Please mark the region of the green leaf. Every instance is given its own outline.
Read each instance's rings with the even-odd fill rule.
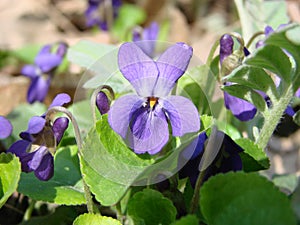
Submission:
[[[203,186],[200,191],[200,205],[202,213],[207,220],[208,224],[213,225],[251,225],[255,224],[274,225],[281,225],[283,224],[296,225],[295,215],[292,210],[291,205],[286,195],[278,190],[270,181],[256,173],[245,173],[241,172],[235,173],[232,172],[224,174],[220,174],[210,178]]]
[[[265,43],[277,46],[286,50],[287,50],[290,55],[292,55],[295,61],[296,65],[295,72],[294,71],[293,83],[292,81],[294,91],[296,91],[298,88],[300,84],[300,45],[299,41],[300,29],[300,25],[295,23],[287,26],[279,31],[273,33],[269,36],[265,42]]]
[[[289,85],[292,79],[291,68],[291,63],[288,57],[284,51],[279,47],[271,45],[266,45],[262,47],[261,47],[250,56],[252,57],[250,57],[245,60],[245,64],[250,65],[268,70],[279,76],[284,81]]]
[[[82,151],[83,158],[87,163],[95,172],[109,180],[113,182],[121,184],[127,186],[131,185],[141,174],[147,167],[147,166],[151,165],[154,161],[150,159],[144,159],[129,149],[120,136],[112,130],[107,120],[107,115],[104,115],[101,120],[97,122],[96,129],[92,128],[89,134],[85,140]]]
[[[300,126],[300,110],[296,112],[293,117],[293,121],[298,125]]]
[[[284,23],[286,23],[290,20],[289,19],[287,15],[287,10],[286,1],[262,1],[263,3],[263,10],[261,11],[264,18],[264,20],[263,21],[270,26],[274,28],[275,28]],[[253,12],[254,14],[257,12]]]
[[[73,223],[73,225],[122,225],[119,221],[114,219],[110,217],[102,216],[98,214],[89,214],[85,213],[87,214],[83,214],[77,217]]]
[[[278,96],[278,94],[274,82],[270,76],[261,68],[254,67],[245,65],[242,65],[237,68],[229,75],[224,78],[224,80],[225,80],[249,87],[255,90],[260,90],[266,93],[267,95],[272,96]],[[271,91],[271,95],[269,94]]]
[[[266,108],[266,103],[264,99],[261,95],[251,88],[242,85],[234,84],[233,85],[225,86],[224,86],[221,88],[229,94],[245,100],[250,102],[256,106],[258,110],[260,110],[262,113]]]
[[[187,216],[180,218],[181,219],[177,221],[173,223],[171,224],[173,225],[199,225],[199,221],[197,217],[194,215],[187,215]]]
[[[17,188],[20,177],[21,171],[21,166],[19,161],[17,157],[11,154],[0,153],[0,208],[4,205],[7,200],[13,193]]]
[[[272,178],[273,183],[279,188],[283,191],[287,192],[289,194],[294,192],[298,184],[298,179],[296,175],[297,174],[282,174],[280,175],[274,175]]]
[[[85,200],[83,186],[79,166],[79,162],[77,154],[77,146],[68,146],[70,147],[59,148],[55,155],[54,162],[54,176],[48,181],[41,181],[36,178],[33,173],[22,173],[21,178],[18,189],[19,192],[33,199],[43,201],[59,204],[72,205],[84,204]]]
[[[120,8],[118,16],[113,25],[112,32],[116,38],[117,38],[121,41],[128,41],[127,37],[133,27],[137,25],[141,24],[145,21],[146,17],[146,15],[143,9],[135,5],[131,4],[123,4]]]
[[[72,46],[68,48],[67,55],[67,59],[73,63],[86,68],[91,68],[93,64],[99,60],[100,58],[116,49],[118,47],[114,45],[112,45],[99,43],[86,40],[80,40],[79,42]]]
[[[126,192],[128,188],[129,187],[112,181],[102,176],[98,173],[92,168],[81,158],[82,169],[82,173],[84,177],[85,181],[90,188],[90,191],[94,194],[97,201],[101,203],[101,205],[106,206],[110,206],[115,204],[123,197]]]
[[[263,149],[259,148],[254,142],[249,139],[243,138],[235,140],[236,144],[237,144],[245,150],[240,154],[243,162],[243,170],[247,172],[260,170],[269,168],[270,167],[270,163],[269,159]]]
[[[164,197],[160,192],[150,189],[145,189],[141,192],[137,192],[129,201],[128,206],[128,214],[135,224],[154,225],[160,224],[163,225],[168,225],[175,221],[176,217],[176,209],[170,200]]]

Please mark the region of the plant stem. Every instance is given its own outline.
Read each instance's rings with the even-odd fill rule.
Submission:
[[[80,158],[82,157],[82,153],[81,150],[83,145],[79,127],[77,122],[75,118],[71,112],[65,108],[60,106],[54,106],[56,107],[51,107],[47,112],[46,116],[46,120],[50,118],[53,113],[61,112],[67,115],[70,120],[72,124],[74,129],[75,137],[78,148],[78,157]],[[94,210],[92,196],[88,186],[85,181],[83,175],[82,178],[84,189],[85,198],[87,203],[87,208],[89,213],[94,213]]]
[[[28,207],[25,212],[23,219],[23,221],[28,221],[30,219],[35,206],[36,201],[32,199],[31,200]]]
[[[189,211],[190,214],[194,214],[196,210],[198,207],[199,200],[200,194],[200,189],[202,185],[204,177],[205,177],[206,171],[207,170],[202,170],[204,171],[200,171],[199,175],[196,182],[194,193],[192,197],[190,210]]]
[[[209,68],[211,64],[212,63],[215,52],[219,45],[220,39],[219,37],[214,43],[211,49],[210,50],[209,54],[206,61],[206,64]]]
[[[285,89],[287,90],[283,91],[284,95],[277,101],[271,103],[273,104],[271,109],[266,109],[264,113],[264,123],[259,135],[258,140],[257,138],[256,144],[263,149],[267,146],[269,140],[273,133],[285,110],[289,104],[293,96],[293,94],[292,85],[290,85]]]

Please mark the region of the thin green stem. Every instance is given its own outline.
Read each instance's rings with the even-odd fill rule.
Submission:
[[[77,122],[75,118],[71,112],[65,108],[60,106],[56,106],[51,108],[47,111],[46,118],[46,120],[49,120],[52,114],[59,112],[66,114],[70,120],[72,124],[74,129],[75,137],[78,148],[78,156],[79,158],[82,157],[82,153],[81,150],[83,145],[79,127]],[[89,213],[94,213],[94,210],[92,196],[88,186],[85,181],[83,177],[82,177],[84,189],[85,197],[87,204],[87,208]]]
[[[199,175],[196,182],[194,193],[192,197],[191,204],[189,212],[190,214],[194,214],[196,211],[198,207],[200,194],[200,189],[203,183],[204,178],[206,173],[206,170],[202,170],[204,171],[200,171]]]
[[[258,140],[257,138],[256,144],[263,149],[267,146],[268,142],[274,131],[283,114],[290,102],[293,96],[293,94],[292,85],[289,85],[283,93],[285,94],[279,98],[278,101],[272,102],[272,108],[267,110],[263,113],[264,117],[264,123],[259,135]]]
[[[255,38],[261,35],[266,34],[262,31],[258,31],[260,32],[257,32],[251,36],[251,37],[246,46],[247,50],[251,45],[252,43],[255,39]]]
[[[25,212],[23,219],[23,221],[28,221],[30,219],[35,206],[36,200],[31,199],[31,200],[28,207]]]

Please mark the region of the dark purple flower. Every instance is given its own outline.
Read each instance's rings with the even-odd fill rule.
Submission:
[[[129,81],[136,91],[137,95],[130,94],[123,96],[116,100],[108,113],[108,121],[113,130],[126,140],[130,147],[137,153],[144,153],[155,154],[159,152],[167,142],[169,138],[169,122],[172,128],[172,136],[181,136],[190,132],[197,132],[200,128],[200,120],[197,110],[190,100],[181,96],[169,95],[177,81],[184,73],[192,56],[193,51],[191,47],[183,43],[178,43],[171,46],[155,61],[148,56],[134,43],[125,43],[119,48],[118,58],[118,62],[120,70],[125,78]]]
[[[146,27],[142,32],[140,28],[135,28],[133,31],[133,40],[148,56],[152,57],[154,56],[155,44],[156,41],[158,37],[159,30],[159,26],[156,22],[152,22],[149,27]]]
[[[86,24],[88,27],[97,26],[101,29],[107,31],[110,27],[112,20],[116,18],[118,15],[119,9],[122,3],[121,0],[89,0],[88,3],[88,7],[85,13],[86,20]]]
[[[110,102],[106,94],[102,91],[101,91],[97,94],[96,99],[96,105],[98,109],[101,114],[101,115],[105,114],[109,111],[110,107]]]
[[[245,100],[231,95],[224,91],[224,99],[225,107],[232,112],[233,115],[237,118],[242,121],[247,121],[253,119],[256,114],[257,110],[255,106],[251,103]],[[226,34],[221,37],[220,42],[220,60],[221,66],[225,66],[223,64],[225,59],[233,53],[233,40],[231,36],[232,35]],[[244,53],[245,55],[249,55],[249,51],[245,48],[244,49]],[[228,83],[224,83],[224,85],[231,85],[231,83],[226,82]]]
[[[35,176],[39,179],[44,181],[48,180],[53,176],[54,170],[54,162],[53,157],[55,150],[68,126],[69,120],[65,117],[58,117],[51,125],[51,121],[47,121],[44,114],[41,116],[35,116],[31,118],[28,124],[28,129],[25,131],[20,133],[21,140],[19,140],[12,145],[7,151],[13,153],[20,158],[22,169],[22,171],[27,173],[34,171]],[[56,106],[61,106],[71,100],[67,94],[58,94],[49,108]]]
[[[242,169],[242,161],[239,153],[244,150],[234,142],[229,136],[219,130],[217,136],[223,137],[222,144],[220,148],[219,152],[214,160],[211,165],[207,168],[204,180],[207,180],[209,177],[219,173],[225,173],[231,171],[237,171]],[[204,131],[199,136],[197,145],[193,155],[190,159],[179,172],[179,177],[182,178],[189,177],[192,187],[195,187],[196,181],[198,177],[199,173],[199,165],[202,157],[205,150],[205,142],[207,137]],[[186,157],[182,153],[180,157]],[[183,153],[186,151],[184,149]]]
[[[4,139],[8,137],[9,137],[12,132],[12,128],[13,129],[12,125],[9,120],[2,116],[0,116],[0,139]]]
[[[54,74],[54,70],[60,65],[66,52],[67,48],[66,44],[62,43],[57,44],[59,45],[47,45],[43,46],[35,58],[34,64],[29,65],[25,65],[22,69],[21,73],[31,79],[31,83],[27,95],[27,100],[30,104],[36,101],[43,102],[48,92],[50,86],[51,80]],[[51,51],[56,47],[57,47],[55,52]]]

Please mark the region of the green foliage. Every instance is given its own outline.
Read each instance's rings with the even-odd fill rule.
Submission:
[[[134,26],[142,24],[145,20],[146,19],[146,15],[144,11],[139,7],[135,5],[131,4],[123,4],[120,9],[119,12],[118,16],[114,23],[112,30],[112,32],[116,38],[117,38],[121,41],[128,41],[128,36],[131,32],[131,30]]]
[[[95,214],[83,214],[79,216],[78,216],[73,223],[73,225],[109,225],[121,225],[121,224],[118,220],[112,219],[114,218],[99,215]]]
[[[0,153],[0,208],[4,205],[7,200],[13,193],[17,188],[20,177],[21,171],[21,166],[19,161],[17,157],[11,154]]]
[[[54,176],[48,181],[41,181],[36,178],[33,173],[22,173],[21,178],[18,189],[19,192],[35,200],[37,200],[59,204],[70,205],[76,205],[85,203],[83,188],[79,166],[79,162],[77,154],[77,146],[70,146],[59,149],[56,153],[54,160]]]
[[[206,181],[200,191],[200,204],[201,210],[209,225],[236,225],[253,225],[251,224],[277,225],[288,224],[290,225],[297,224],[288,198],[274,186],[272,182],[269,181],[265,178],[255,173],[246,173],[240,172],[236,173],[230,172],[232,173],[220,174],[215,176]]]
[[[142,191],[137,193],[129,200],[128,207],[128,214],[134,223],[136,225],[155,225],[159,224],[164,225],[168,225],[175,221],[176,217],[176,209],[170,200],[164,197],[160,192],[150,189],[145,189]]]
[[[243,170],[247,172],[254,171],[262,170],[264,169],[268,169],[270,165],[269,159],[263,149],[259,148],[256,144],[249,139],[241,138],[234,141],[245,150],[240,154],[243,162]]]
[[[181,219],[177,221],[173,223],[171,224],[173,225],[199,225],[199,221],[197,217],[194,215],[187,215],[187,216],[180,218]]]

